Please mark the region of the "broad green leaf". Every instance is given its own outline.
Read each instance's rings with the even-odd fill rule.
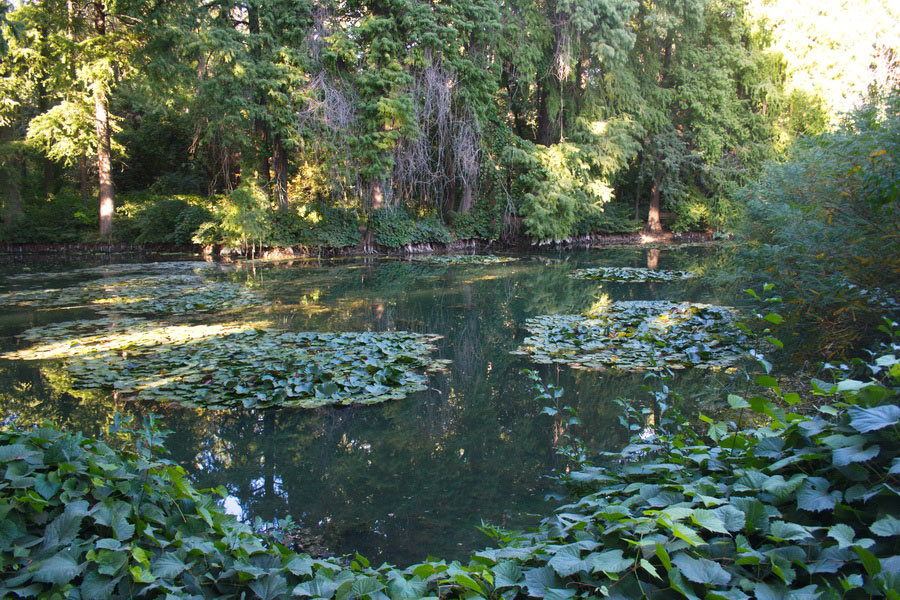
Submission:
[[[731,575],[726,571],[716,562],[703,558],[696,558],[692,557],[686,553],[682,552],[672,556],[672,562],[686,578],[693,582],[712,585],[727,585],[731,580]]]
[[[587,563],[580,558],[581,548],[574,545],[569,545],[558,548],[552,557],[547,564],[552,567],[557,574],[563,577],[568,577],[580,571],[584,571],[589,568]]]
[[[772,521],[770,528],[770,536],[777,539],[782,540],[798,541],[808,539],[813,536],[808,528],[799,524],[782,521]]]
[[[817,477],[809,477],[803,483],[797,495],[797,508],[812,512],[820,512],[834,509],[837,502],[841,500],[842,495],[840,491],[836,490],[831,492],[828,491],[830,485],[828,481],[823,478]]]
[[[717,515],[714,511],[702,509],[695,509],[691,516],[692,520],[698,525],[710,531],[728,534],[729,530],[725,524]]]
[[[258,596],[260,600],[274,600],[282,596],[287,593],[287,584],[286,580],[283,576],[276,574],[269,574],[259,580],[254,581],[249,584],[250,589]]]
[[[724,525],[726,530],[730,532],[736,532],[742,530],[746,522],[745,513],[731,505],[724,505],[714,508],[712,512]]]
[[[151,563],[151,572],[157,577],[165,579],[173,579],[189,568],[184,562],[173,553],[167,552],[154,559]]]
[[[838,543],[839,548],[846,548],[852,546],[856,535],[854,530],[850,526],[840,523],[829,528],[828,532],[828,536],[836,540]]]
[[[852,427],[861,433],[865,433],[882,429],[889,426],[894,425],[900,421],[900,408],[896,405],[883,405],[870,408],[864,408],[856,406],[852,406],[847,410],[850,417],[850,423]]]
[[[494,577],[494,586],[498,589],[521,586],[524,582],[521,567],[512,561],[504,561],[497,564],[492,570]]]
[[[36,581],[60,585],[67,584],[81,574],[82,568],[75,559],[69,552],[63,551],[49,558],[38,565],[33,575],[33,579]]]
[[[628,559],[623,556],[622,550],[617,549],[595,553],[591,553],[585,558],[585,562],[589,564],[592,573],[602,572],[609,573],[618,573],[627,569],[633,564],[633,560]]]
[[[883,518],[878,520],[869,527],[873,534],[882,537],[888,537],[900,535],[900,519],[897,519],[891,515],[888,515]]]

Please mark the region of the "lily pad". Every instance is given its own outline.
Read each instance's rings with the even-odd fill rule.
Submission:
[[[110,389],[142,399],[173,401],[187,406],[264,408],[273,406],[309,408],[332,404],[372,404],[400,398],[427,388],[427,373],[442,369],[448,362],[431,357],[437,336],[405,332],[339,332],[333,333],[280,331],[255,324],[182,325],[132,318],[111,318],[92,321],[72,321],[29,330],[22,338],[37,342],[34,347],[2,355],[8,359],[63,359],[76,387],[84,389]]]
[[[71,278],[110,277],[130,275],[166,274],[183,273],[193,273],[198,274],[216,272],[222,268],[220,264],[201,261],[168,261],[166,262],[144,263],[123,263],[107,264],[64,271],[52,272],[26,272],[9,275],[6,280],[13,281],[42,281],[55,278]]]
[[[590,279],[606,281],[627,282],[653,282],[681,280],[696,277],[694,273],[682,271],[660,270],[645,268],[617,267],[597,267],[593,268],[578,269],[570,273],[569,276],[578,279]]]
[[[102,312],[128,313],[132,314],[147,313],[167,314],[194,311],[208,311],[258,306],[266,303],[251,290],[244,286],[228,282],[216,281],[194,273],[182,273],[177,272],[148,276],[128,276],[108,277],[69,287],[13,291],[0,295],[0,305],[14,305],[41,308],[65,308],[86,306]]]
[[[561,363],[584,369],[658,370],[665,368],[697,367],[719,369],[731,367],[751,348],[750,340],[736,324],[737,315],[732,308],[701,304],[660,301],[624,301],[608,303],[601,312],[589,315],[546,315],[527,319],[525,326],[530,334],[514,353],[529,356],[537,363]]]
[[[491,264],[509,262],[517,260],[515,257],[500,257],[493,255],[427,255],[423,256],[415,256],[412,260],[442,264]]]

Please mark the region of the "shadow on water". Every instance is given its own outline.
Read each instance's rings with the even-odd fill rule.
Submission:
[[[408,565],[431,554],[453,560],[488,542],[476,528],[482,521],[513,529],[531,526],[550,506],[542,498],[555,490],[549,476],[562,462],[554,450],[564,442],[561,423],[546,415],[522,369],[535,368],[544,380],[566,388],[565,401],[576,408],[583,423],[579,432],[591,448],[616,450],[628,437],[619,424],[616,397],[647,403],[643,373],[577,371],[565,366],[537,366],[512,353],[525,337],[522,325],[526,318],[549,313],[580,313],[605,300],[690,300],[724,305],[735,298],[698,280],[642,284],[609,283],[569,278],[571,269],[588,266],[648,266],[669,269],[715,269],[718,261],[727,260],[716,248],[672,251],[627,249],[524,255],[518,261],[493,265],[448,265],[398,259],[365,259],[245,265],[220,276],[252,287],[273,304],[250,312],[291,330],[402,330],[440,334],[439,357],[452,360],[448,371],[431,376],[430,389],[383,405],[335,408],[210,411],[123,401],[103,391],[75,390],[61,362],[0,361],[0,414],[17,415],[19,426],[45,419],[97,436],[117,410],[140,415],[152,409],[174,433],[167,442],[172,458],[184,466],[201,487],[225,487],[228,497],[226,507],[248,519],[272,520],[290,515],[304,527],[322,534],[326,548],[337,554],[358,552],[373,559]],[[6,308],[0,315],[4,349],[15,345],[12,336],[39,321],[71,318],[66,311],[51,311],[36,319],[32,311]],[[700,370],[684,370],[670,385],[688,398],[697,398],[723,376]]]

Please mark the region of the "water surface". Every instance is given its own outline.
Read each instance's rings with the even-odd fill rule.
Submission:
[[[0,415],[15,415],[19,426],[44,419],[97,435],[110,421],[115,410],[138,414],[154,410],[173,433],[168,440],[172,458],[182,464],[201,487],[225,487],[227,508],[247,519],[271,520],[290,515],[335,554],[358,552],[373,559],[408,565],[431,555],[455,560],[490,541],[476,529],[483,522],[510,528],[527,528],[554,505],[543,498],[557,490],[549,476],[562,463],[555,450],[564,442],[560,420],[540,413],[546,402],[536,401],[532,382],[520,371],[535,368],[545,380],[566,388],[565,402],[576,408],[583,423],[580,433],[593,448],[615,450],[623,445],[628,435],[619,424],[616,396],[646,404],[644,373],[577,371],[565,366],[539,366],[513,353],[526,334],[521,324],[529,317],[554,313],[580,313],[605,300],[672,300],[734,305],[740,298],[702,278],[668,283],[609,283],[569,278],[571,269],[595,266],[649,266],[710,273],[729,260],[727,253],[715,247],[667,250],[617,249],[515,255],[519,261],[490,265],[445,265],[394,258],[359,258],[244,264],[221,276],[248,286],[272,302],[271,306],[192,317],[200,321],[257,317],[285,329],[331,331],[410,331],[440,335],[438,357],[451,360],[448,371],[431,376],[430,389],[384,405],[253,411],[184,409],[174,405],[140,405],[101,391],[74,390],[59,361],[32,362],[0,360]],[[91,309],[34,309],[0,306],[2,351],[17,347],[16,334],[39,324],[92,317]],[[725,375],[690,368],[677,374],[671,388],[693,399],[710,396],[709,386],[728,384]],[[75,285],[99,275],[74,274],[57,278],[5,279],[1,291]],[[45,265],[7,265],[4,274],[52,270]]]

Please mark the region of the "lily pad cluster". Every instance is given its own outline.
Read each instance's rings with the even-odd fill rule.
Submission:
[[[111,389],[147,400],[174,401],[186,406],[263,408],[275,406],[309,408],[332,404],[372,404],[400,398],[427,388],[427,372],[442,369],[447,362],[431,357],[437,336],[403,332],[324,333],[279,331],[255,325],[176,325],[134,318],[108,319],[93,321],[75,321],[31,329],[22,337],[39,343],[33,347],[4,355],[8,359],[63,359],[77,387]]]
[[[170,272],[158,275],[105,277],[79,285],[65,287],[12,291],[0,295],[0,305],[12,305],[42,308],[90,307],[102,312],[129,313],[160,313],[165,314],[230,309],[261,305],[265,303],[259,296],[245,286],[211,279],[195,273]]]
[[[64,271],[52,272],[26,272],[10,275],[6,278],[11,281],[42,281],[52,278],[70,278],[109,277],[129,275],[192,273],[198,274],[215,272],[220,270],[221,266],[215,263],[200,261],[169,261],[165,262],[145,263],[123,263],[107,264]]]
[[[701,304],[660,301],[622,301],[610,303],[602,312],[592,315],[545,315],[528,319],[525,324],[530,334],[515,353],[529,356],[539,364],[561,363],[584,369],[618,368],[624,370],[653,370],[684,367],[727,368],[735,364],[751,347],[747,335],[736,324],[736,314],[731,308]]]
[[[517,260],[515,257],[504,257],[492,255],[428,255],[414,257],[413,260],[442,264],[477,264],[481,265],[511,262]]]
[[[621,282],[658,282],[682,280],[695,277],[694,273],[684,271],[658,270],[646,268],[618,267],[597,267],[573,270],[568,276],[578,279],[588,279]]]

